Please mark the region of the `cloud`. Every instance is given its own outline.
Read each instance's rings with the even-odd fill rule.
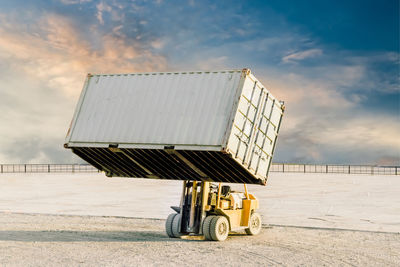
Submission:
[[[361,66],[364,68],[365,73],[365,79],[360,80],[360,87],[363,87],[364,92],[368,92],[395,93],[400,93],[400,78],[398,74],[399,67],[400,61],[400,53],[396,52],[371,52],[363,56],[356,55],[348,56],[347,57],[350,63],[351,64]]]
[[[377,159],[376,161],[377,165],[384,166],[399,166],[400,164],[400,155],[397,156],[398,157],[390,156],[383,156]],[[400,154],[400,152],[398,153]]]
[[[283,57],[282,60],[285,63],[295,63],[299,61],[304,59],[317,57],[322,55],[323,53],[324,52],[320,49],[309,49],[303,51],[292,53]]]
[[[297,161],[300,157],[303,162],[316,163],[360,164],[370,164],[379,163],[383,164],[382,158],[390,158],[400,164],[400,142],[398,136],[400,129],[399,125],[395,119],[372,115],[368,118],[361,116],[350,117],[343,114],[335,114],[335,116],[313,117],[298,121],[295,127],[285,127],[285,120],[283,123],[283,129],[279,145],[279,150],[283,157],[290,161]],[[375,125],[379,120],[379,126]]]
[[[200,70],[204,70],[221,69],[219,70],[228,69],[225,67],[229,64],[227,64],[227,59],[229,59],[225,56],[221,56],[219,57],[215,57],[207,59],[202,60],[197,62],[196,64],[196,68]]]
[[[67,5],[81,4],[90,2],[93,0],[60,0],[61,2],[62,3],[66,5]]]
[[[96,5],[96,17],[100,25],[111,24],[113,23],[111,22],[117,22],[121,23],[124,22],[125,18],[125,10],[127,7],[126,3],[122,2],[118,2],[114,0],[115,1],[101,1],[97,4]],[[145,23],[147,22],[143,20],[141,22]],[[104,21],[107,20],[106,22]]]
[[[164,2],[134,1],[92,1],[65,0],[53,3],[50,9],[47,3],[29,10],[20,7],[19,12],[0,13],[0,119],[8,127],[0,127],[0,161],[29,162],[41,161],[64,162],[73,160],[61,146],[85,77],[86,73],[110,73],[196,69],[227,69],[249,67],[274,96],[286,101],[286,111],[274,161],[286,161],[332,163],[359,163],[398,162],[400,157],[398,140],[395,135],[400,132],[398,115],[393,113],[379,97],[391,97],[400,92],[398,76],[399,52],[338,50],[327,44],[320,43],[311,33],[303,32],[289,23],[282,15],[266,10],[255,12],[244,12],[247,6],[216,3],[205,4],[195,3],[195,8],[187,4],[170,7]],[[21,156],[24,147],[32,151]],[[370,99],[377,99],[375,105],[371,106]],[[382,109],[372,111],[375,106]],[[264,19],[258,19],[261,12]]]
[[[52,162],[61,162],[65,159],[71,160],[70,155],[63,153],[62,144],[75,102],[66,98],[63,92],[55,90],[42,83],[35,78],[28,75],[17,65],[11,65],[6,69],[1,69],[0,84],[0,120],[3,124],[0,128],[0,162],[7,163],[34,162],[38,163],[47,161]],[[39,161],[44,154],[48,156],[45,161]],[[46,153],[50,151],[56,151],[59,153]],[[38,155],[42,155],[39,160]]]
[[[375,92],[385,87],[376,84],[382,73],[376,72],[375,63],[381,61],[393,60],[396,56],[391,53],[375,52],[373,57],[370,53],[348,51],[339,51],[327,48],[315,43],[305,35],[283,32],[271,37],[265,36],[248,37],[244,40],[227,37],[221,42],[215,42],[209,45],[200,43],[191,34],[180,31],[179,38],[171,37],[171,45],[178,45],[179,55],[172,66],[182,69],[195,67],[204,70],[250,67],[255,74],[271,92],[275,96],[285,101],[287,106],[275,156],[274,161],[319,163],[368,164],[379,162],[379,158],[400,158],[397,152],[400,148],[395,138],[399,128],[392,126],[399,122],[396,117],[369,112],[370,107],[364,105],[372,97],[376,97]],[[370,126],[382,121],[382,128]],[[232,36],[233,32],[225,31],[226,36]],[[288,55],[286,51],[298,51]],[[305,59],[319,58],[311,62]],[[387,136],[388,138],[384,140],[378,136]],[[212,30],[206,37],[213,36]],[[185,54],[186,50],[190,52],[190,57]],[[301,62],[305,64],[285,64]],[[171,46],[171,54],[175,51]]]
[[[50,138],[33,134],[22,138],[18,138],[9,143],[5,144],[3,147],[3,152],[7,157],[3,159],[0,153],[0,160],[6,160],[1,162],[21,162],[29,164],[42,163],[79,162],[77,163],[84,162],[77,159],[71,152],[64,149],[60,144],[58,138]]]
[[[275,161],[307,163],[371,164],[381,162],[383,158],[397,159],[396,163],[400,165],[400,140],[398,136],[400,125],[398,116],[393,117],[366,111],[361,108],[361,100],[356,97],[348,97],[347,90],[336,90],[345,84],[349,86],[354,86],[358,80],[351,75],[344,80],[338,80],[321,78],[321,79],[310,78],[297,74],[277,74],[267,77],[259,77],[263,81],[269,81],[264,83],[279,98],[285,101],[287,107],[283,120],[276,153]],[[335,75],[346,70],[346,66],[338,67],[330,69]]]
[[[95,27],[91,33],[95,43],[83,33],[79,29],[69,18],[55,14],[48,13],[28,26],[12,16],[0,14],[0,120],[7,127],[0,127],[0,162],[69,162],[79,160],[70,156],[73,154],[61,147],[80,91],[87,73],[122,73],[140,71],[159,71],[166,69],[166,59],[162,56],[154,53],[149,49],[150,45],[130,38],[123,34],[116,34],[117,30],[104,33]]]
[[[103,14],[105,12],[111,12],[112,10],[111,6],[110,6],[103,1],[102,1],[96,5],[97,10],[97,14],[96,16],[100,24],[104,25]]]
[[[158,39],[155,40],[150,43],[153,48],[156,49],[160,50],[161,49],[165,46],[166,40]]]
[[[36,77],[51,87],[63,90],[67,95],[75,96],[79,93],[82,82],[82,77],[88,72],[123,72],[146,71],[165,68],[166,60],[162,57],[142,48],[138,41],[128,39],[125,35],[109,33],[103,35],[99,32],[95,32],[100,43],[99,48],[94,48],[89,41],[83,38],[81,34],[68,19],[50,13],[38,22],[39,31],[35,33],[22,31],[18,27],[6,29],[0,26],[0,33],[2,37],[0,41],[0,52],[9,58],[13,58],[14,65],[18,61],[26,73]]]

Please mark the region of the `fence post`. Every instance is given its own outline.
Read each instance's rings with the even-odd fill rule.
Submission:
[[[352,173],[351,172],[351,166],[349,164],[348,169],[348,174]]]
[[[72,164],[72,173],[74,173],[74,166],[76,165]]]
[[[50,164],[48,164],[48,173],[50,173]]]
[[[304,173],[306,173],[306,164],[304,164],[303,168],[304,166]]]
[[[326,165],[326,173],[328,173],[328,165]]]
[[[285,171],[285,167],[284,169],[285,165],[284,163],[282,164],[283,168],[283,174]]]
[[[24,172],[26,173],[27,172],[26,168],[26,164],[24,164]]]
[[[1,173],[3,173],[3,164],[1,164]],[[397,173],[397,167],[396,169],[396,175]]]

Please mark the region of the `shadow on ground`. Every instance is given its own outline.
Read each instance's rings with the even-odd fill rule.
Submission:
[[[169,238],[164,232],[156,231],[0,231],[0,241],[11,241],[34,242],[161,242],[159,241],[168,242],[190,242],[203,241],[202,239],[190,238]],[[248,236],[246,233],[236,233],[234,232],[229,234],[230,238],[234,237]]]
[[[0,231],[0,241],[13,241],[36,242],[87,242],[91,241],[96,242],[150,242],[168,241],[166,242],[187,241],[185,240],[169,238],[164,232],[155,231]]]

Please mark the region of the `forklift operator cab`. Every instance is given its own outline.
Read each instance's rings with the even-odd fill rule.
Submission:
[[[167,219],[166,224],[166,232],[169,237],[180,237],[184,235],[204,235],[206,240],[222,241],[226,239],[230,231],[245,230],[248,235],[257,235],[261,230],[261,218],[259,214],[255,212],[259,206],[258,200],[253,195],[248,193],[246,185],[244,185],[244,192],[239,192],[231,191],[230,186],[219,184],[218,185],[204,181],[184,181],[181,199],[179,207],[175,206],[171,207],[176,213],[170,214]]]

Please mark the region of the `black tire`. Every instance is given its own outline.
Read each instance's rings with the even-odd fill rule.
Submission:
[[[250,215],[249,228],[245,229],[246,233],[249,235],[256,235],[260,233],[262,227],[262,223],[260,214],[258,213],[254,213]]]
[[[202,229],[203,235],[204,235],[206,240],[212,240],[212,238],[210,232],[210,227],[212,219],[217,216],[210,215],[212,216],[207,216],[204,220],[202,225]]]
[[[177,238],[183,235],[180,232],[180,227],[181,215],[179,214],[175,214],[177,215],[173,218],[172,225],[172,232],[173,236]]]
[[[210,233],[212,240],[217,241],[224,241],[228,237],[229,231],[229,223],[227,218],[223,216],[217,216],[212,219],[210,227]]]
[[[174,219],[177,214],[178,213],[172,213],[174,214],[170,214],[167,218],[165,226],[166,231],[167,235],[171,238],[174,238],[175,237],[172,230],[173,222]]]

